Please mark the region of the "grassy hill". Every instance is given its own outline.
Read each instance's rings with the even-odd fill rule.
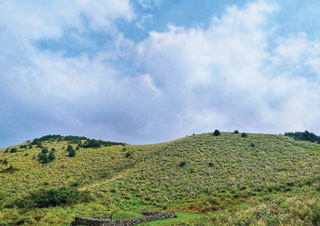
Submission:
[[[298,225],[317,224],[320,214],[319,194],[320,190],[320,145],[311,142],[295,140],[291,137],[279,135],[250,134],[245,138],[241,134],[223,133],[219,136],[208,133],[183,138],[173,141],[151,145],[131,145],[116,143],[110,146],[103,145],[99,148],[90,148],[80,147],[75,157],[68,157],[67,146],[72,145],[74,149],[79,145],[86,143],[86,140],[54,139],[43,140],[40,145],[25,144],[0,150],[0,225],[69,225],[75,216],[96,216],[125,211],[138,212],[142,210],[169,210],[176,211],[179,217],[175,219],[153,222],[144,225]],[[55,160],[46,164],[40,163],[37,158],[43,147],[54,148]],[[39,200],[45,201],[46,194],[56,194],[61,198],[52,205],[40,207]]]

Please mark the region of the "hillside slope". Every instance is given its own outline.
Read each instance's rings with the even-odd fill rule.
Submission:
[[[0,225],[13,225],[17,224],[34,225],[50,224],[55,225],[69,225],[74,216],[104,215],[121,210],[138,212],[143,209],[158,210],[171,210],[185,212],[200,213],[193,219],[186,219],[182,225],[187,222],[191,225],[276,225],[280,223],[284,225],[314,223],[320,211],[318,199],[320,172],[320,145],[303,141],[296,141],[292,138],[279,135],[248,134],[247,138],[241,137],[241,134],[223,133],[218,137],[208,133],[188,137],[165,143],[150,145],[116,145],[98,148],[80,148],[74,157],[68,157],[67,147],[69,143],[75,148],[78,144],[61,139],[42,142],[42,146],[50,149],[55,148],[55,161],[45,164],[39,163],[37,156],[41,149],[34,144],[31,148],[17,147],[17,153],[4,149],[0,150],[0,210]],[[42,188],[48,190],[63,186],[71,186],[81,192],[86,190],[93,196],[91,201],[42,208],[30,208],[25,203],[31,191],[38,191]],[[158,225],[176,224],[164,221]]]

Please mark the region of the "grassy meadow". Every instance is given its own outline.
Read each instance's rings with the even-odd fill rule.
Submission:
[[[127,212],[138,213],[143,210],[175,211],[179,218],[146,223],[141,225],[319,225],[320,213],[320,145],[312,142],[295,140],[291,137],[279,135],[250,134],[246,137],[229,132],[215,136],[211,133],[195,135],[164,143],[149,145],[121,145],[103,146],[99,148],[78,148],[75,157],[68,157],[67,146],[71,145],[75,150],[78,144],[64,139],[43,141],[41,147],[27,143],[0,150],[0,225],[69,225],[76,216],[97,216]],[[49,150],[55,149],[55,160],[45,164],[38,161],[38,155],[45,146]],[[48,200],[48,194],[54,194],[56,201]],[[41,202],[50,204],[41,207]]]

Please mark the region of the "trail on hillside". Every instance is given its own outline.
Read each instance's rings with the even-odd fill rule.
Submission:
[[[126,173],[118,175],[117,175],[114,177],[108,180],[102,181],[95,183],[91,184],[91,185],[79,188],[79,190],[84,190],[95,187],[103,183],[110,182],[108,181],[113,181],[120,178],[124,176],[127,172]]]

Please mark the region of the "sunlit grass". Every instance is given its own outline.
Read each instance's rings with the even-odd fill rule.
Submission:
[[[295,140],[289,137],[278,135],[248,134],[248,138],[242,138],[241,134],[223,133],[218,137],[209,133],[182,138],[171,142],[152,145],[125,145],[125,151],[122,145],[92,149],[79,149],[74,157],[68,157],[66,150],[68,141],[42,143],[51,150],[54,146],[56,158],[52,163],[40,164],[37,160],[37,156],[41,149],[34,146],[30,149],[16,147],[18,152],[12,153],[0,149],[0,225],[20,224],[31,225],[69,225],[75,216],[91,216],[108,215],[112,212],[125,211],[139,212],[145,210],[177,211],[179,218],[161,221],[149,222],[148,225],[174,225],[179,223],[193,225],[219,225],[232,224],[245,225],[249,222],[258,225],[276,225],[280,222],[284,225],[303,225],[311,222],[318,210],[317,204],[320,187],[320,146],[314,143]],[[56,188],[62,186],[71,186],[83,190],[89,190],[94,199],[89,203],[84,203],[31,210],[7,207],[13,200],[27,196],[31,190]],[[15,170],[11,172],[6,170],[12,165]],[[5,159],[9,162],[3,165]]]

